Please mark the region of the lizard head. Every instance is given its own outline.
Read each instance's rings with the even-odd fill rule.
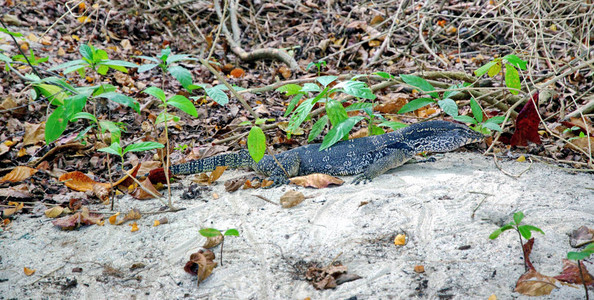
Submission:
[[[482,141],[486,136],[472,129],[465,125],[444,121],[429,121],[410,125],[407,134],[408,138],[414,141],[414,149],[433,152],[446,152],[454,150],[465,145]]]

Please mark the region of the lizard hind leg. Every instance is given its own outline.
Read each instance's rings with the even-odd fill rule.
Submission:
[[[414,152],[410,151],[410,149],[397,149],[390,150],[390,153],[378,159],[368,166],[366,170],[361,174],[356,177],[352,182],[352,184],[366,183],[371,181],[374,178],[386,172],[391,169],[401,166],[409,160],[414,156]]]

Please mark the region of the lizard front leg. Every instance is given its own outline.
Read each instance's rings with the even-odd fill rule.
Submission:
[[[370,181],[374,178],[384,173],[389,170],[397,167],[402,165],[412,158],[415,154],[409,149],[400,149],[392,149],[388,155],[384,156],[370,164],[364,172],[356,177],[352,182],[353,184],[366,183]]]
[[[268,176],[268,180],[274,181],[270,187],[274,187],[289,183],[289,178],[298,175],[300,163],[300,159],[298,153],[289,153],[289,154],[273,156],[267,155],[254,167],[254,171]]]

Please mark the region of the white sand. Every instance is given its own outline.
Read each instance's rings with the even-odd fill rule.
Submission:
[[[561,260],[570,250],[567,233],[583,225],[594,227],[594,195],[592,174],[571,174],[538,163],[518,179],[510,178],[494,167],[492,159],[469,153],[449,153],[438,162],[408,165],[383,175],[366,185],[349,185],[318,190],[288,186],[266,190],[241,190],[232,194],[225,192],[222,182],[212,188],[220,197],[214,200],[211,193],[204,194],[205,200],[179,200],[179,189],[174,203],[185,211],[143,217],[138,222],[140,230],[132,233],[129,226],[91,226],[68,232],[59,230],[45,217],[18,216],[11,229],[0,235],[0,280],[0,298],[153,299],[301,299],[344,299],[355,296],[359,299],[486,299],[493,293],[500,299],[527,298],[513,291],[517,279],[524,271],[517,235],[508,231],[495,241],[488,240],[489,234],[520,209],[526,214],[525,221],[543,229],[547,235],[538,235],[531,258],[536,268],[543,274],[554,276],[562,270]],[[217,267],[211,276],[196,289],[196,278],[184,272],[183,267],[190,254],[198,250],[205,240],[197,234],[201,227],[237,228],[242,236],[228,238],[224,250],[224,265]],[[294,265],[301,261],[328,264],[340,253],[339,261],[362,279],[346,283],[332,290],[318,291],[295,273]],[[252,196],[258,194],[275,201],[288,189],[296,189],[314,197],[291,209],[284,209]],[[141,201],[126,197],[117,202],[117,209],[125,213],[131,208],[138,208],[143,212],[157,210],[161,205],[157,200]],[[543,299],[583,299],[583,287],[562,287]],[[510,173],[518,173],[529,165],[512,161],[501,163]],[[402,247],[393,246],[393,238],[396,233],[406,233],[410,242]],[[246,174],[245,170],[225,173],[220,181]],[[166,215],[170,224],[152,227],[153,221]],[[104,272],[106,265],[119,270],[121,278]],[[77,286],[62,290],[60,284],[77,279]],[[25,276],[22,267],[37,269],[33,276]],[[423,265],[426,273],[418,274],[412,270],[415,265]],[[146,267],[130,271],[130,266],[142,262]],[[75,267],[82,268],[82,273],[72,273]],[[219,247],[214,249],[219,261]],[[471,246],[466,250],[459,250],[463,246]],[[92,209],[106,209],[94,205]],[[488,196],[471,192],[493,194]]]

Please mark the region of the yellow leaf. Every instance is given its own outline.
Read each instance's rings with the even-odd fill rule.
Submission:
[[[39,38],[37,37],[32,33],[28,35],[27,38],[28,39],[33,42],[38,42]]]
[[[24,266],[24,271],[25,275],[30,276],[34,274],[36,270],[25,267]]]
[[[89,17],[87,16],[81,16],[76,19],[80,22],[78,23],[87,23],[91,21]]]
[[[64,208],[60,206],[55,206],[55,207],[45,210],[44,214],[48,217],[51,218],[55,218],[61,215],[64,210]]]
[[[406,244],[406,235],[404,234],[397,234],[394,240],[394,244],[397,246],[401,246]]]
[[[153,226],[155,227],[160,225],[160,221],[159,220],[155,220]]]
[[[138,226],[136,222],[134,222],[128,225],[131,226],[131,232],[134,232],[139,230]]]
[[[489,296],[488,300],[497,300],[497,296],[495,294],[491,294],[493,295]]]
[[[526,159],[524,155],[522,155],[516,160],[519,162],[525,162],[526,160]]]
[[[109,223],[112,225],[116,224],[117,217],[119,216],[120,212],[117,212],[117,213],[113,215],[108,218]]]
[[[80,39],[78,35],[73,35],[75,34],[71,35],[72,38],[77,41],[80,41]]]

